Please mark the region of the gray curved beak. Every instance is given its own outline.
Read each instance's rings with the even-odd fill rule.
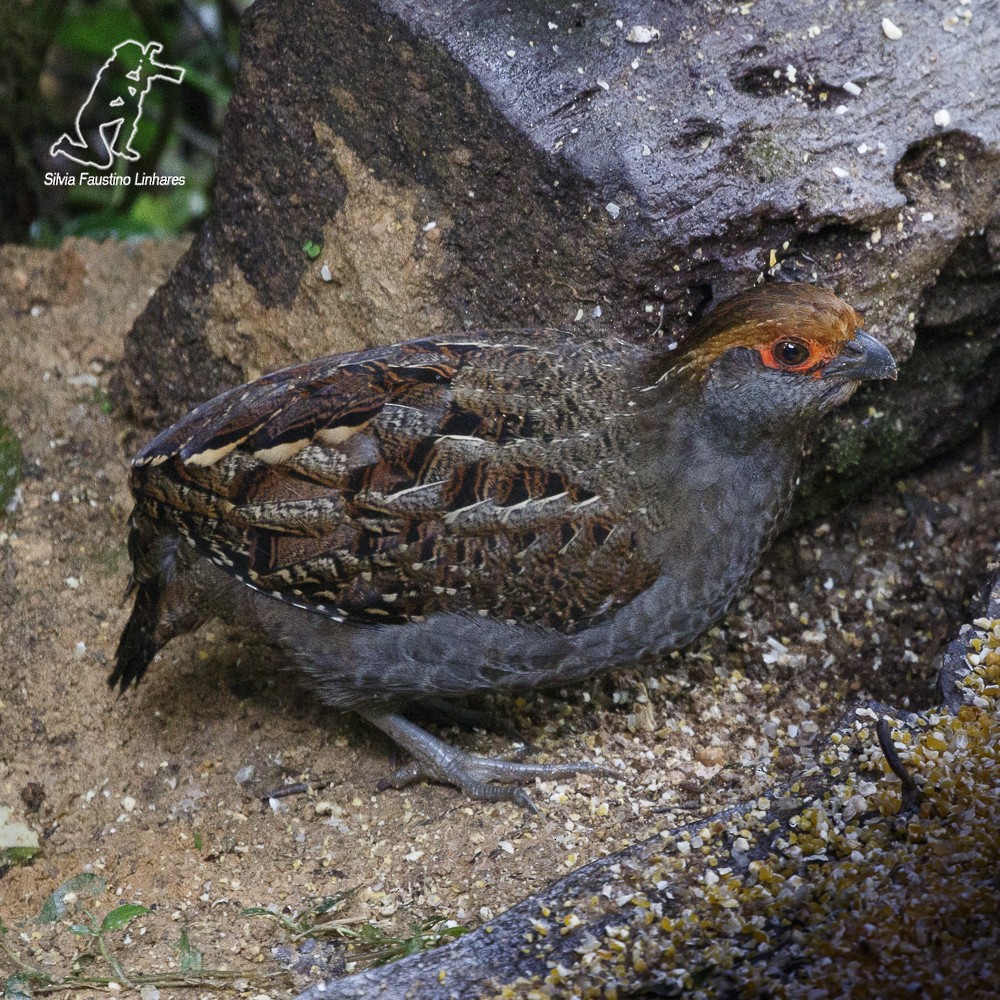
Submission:
[[[858,330],[853,340],[846,343],[837,357],[828,362],[823,372],[823,378],[836,377],[859,381],[864,380],[897,379],[897,369],[895,361],[889,350],[876,339],[863,331]]]

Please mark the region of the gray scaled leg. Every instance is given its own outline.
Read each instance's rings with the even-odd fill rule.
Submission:
[[[581,773],[612,775],[609,769],[590,762],[570,764],[537,764],[482,757],[467,753],[435,737],[398,714],[373,710],[355,710],[389,736],[397,745],[411,754],[414,760],[378,783],[379,788],[402,788],[414,781],[423,779],[446,783],[457,787],[473,798],[489,801],[511,801],[533,812],[537,811],[525,789],[508,787],[513,784],[533,782],[536,777],[545,780],[563,779]]]

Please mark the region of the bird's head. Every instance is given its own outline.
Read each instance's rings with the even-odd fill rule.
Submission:
[[[862,330],[860,314],[830,291],[805,283],[765,285],[723,303],[706,317],[665,379],[672,380],[675,373],[686,373],[687,378],[701,385],[707,410],[713,420],[738,437],[750,440],[785,429],[806,429],[813,419],[849,399],[862,380],[896,379],[896,365],[890,352],[876,339]]]

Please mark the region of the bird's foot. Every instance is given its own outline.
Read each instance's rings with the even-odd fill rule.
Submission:
[[[566,764],[540,764],[482,757],[464,752],[433,736],[403,717],[392,713],[368,712],[360,713],[384,732],[398,745],[413,755],[414,760],[378,783],[378,789],[402,788],[415,781],[422,780],[436,781],[456,786],[473,798],[491,802],[510,801],[532,812],[538,811],[525,789],[515,786],[539,780],[557,780],[579,774],[614,775],[608,768],[589,762]]]

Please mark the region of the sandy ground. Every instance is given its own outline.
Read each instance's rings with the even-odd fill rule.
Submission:
[[[104,392],[130,323],[180,252],[180,244],[104,244],[72,241],[57,252],[0,248],[0,419],[17,433],[24,453],[23,479],[13,512],[0,517],[0,805],[37,832],[43,850],[33,863],[0,873],[0,915],[19,958],[52,976],[110,974],[94,942],[68,930],[86,908],[98,918],[125,902],[150,909],[106,940],[127,971],[162,975],[161,997],[175,995],[166,978],[199,951],[204,969],[234,971],[239,991],[284,997],[307,984],[314,963],[329,973],[365,963],[365,951],[340,940],[303,956],[290,926],[245,910],[270,907],[292,924],[319,899],[347,892],[334,916],[355,932],[409,937],[410,925],[441,917],[472,928],[579,864],[758,792],[758,766],[779,734],[810,747],[858,697],[875,697],[901,708],[931,704],[939,651],[966,616],[968,600],[985,581],[1000,514],[996,457],[973,441],[964,452],[827,520],[779,540],[749,594],[695,650],[669,659],[657,677],[627,671],[568,691],[494,702],[492,707],[533,745],[533,759],[586,758],[607,762],[619,777],[541,784],[532,792],[540,813],[467,801],[451,788],[424,785],[376,794],[374,785],[392,766],[392,747],[366,724],[327,710],[272,658],[213,626],[166,648],[140,689],[116,700],[104,683],[127,610],[120,601],[128,577],[126,457],[145,435],[109,413]],[[57,887],[83,872],[100,876],[104,890],[67,903],[64,920],[31,922]],[[502,733],[447,733],[467,749],[502,754],[511,744]],[[307,792],[278,799],[267,794],[295,781],[312,784]],[[0,952],[0,972],[19,971],[11,955]],[[216,987],[198,986],[184,995],[210,995]]]

